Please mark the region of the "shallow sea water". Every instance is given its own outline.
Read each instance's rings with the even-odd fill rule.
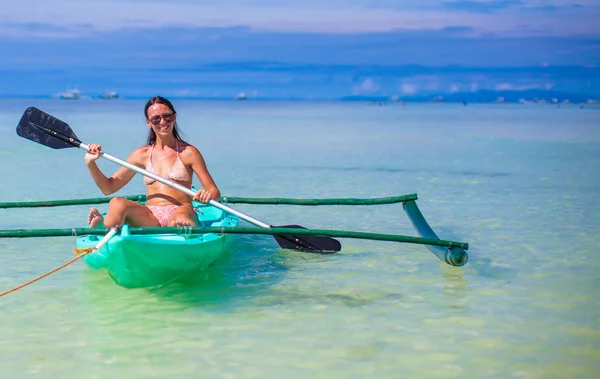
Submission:
[[[470,261],[462,268],[446,266],[422,245],[343,239],[340,254],[324,256],[281,250],[270,236],[237,236],[226,255],[192,282],[150,290],[126,290],[115,285],[105,272],[92,272],[80,261],[22,290],[0,298],[0,371],[3,378],[209,377],[220,378],[308,377],[379,378],[417,377],[430,378],[594,378],[600,367],[599,269],[600,191],[600,109],[572,106],[417,104],[380,106],[364,103],[174,101],[185,138],[200,149],[224,196],[321,198],[340,197],[376,197],[418,193],[418,206],[440,238],[469,242]],[[101,143],[105,151],[123,159],[136,147],[144,143],[147,130],[143,118],[143,100],[74,101],[5,99],[0,107],[0,202],[101,197],[87,172],[80,149],[53,150],[18,137],[14,130],[26,106],[34,105],[69,123],[84,143]],[[416,235],[400,205],[319,207],[232,205],[236,209],[273,225],[296,223],[308,227]],[[71,260],[74,238],[0,239],[0,293]],[[88,206],[35,209],[0,209],[0,229],[84,227]],[[140,176],[117,195],[142,193],[144,189]],[[100,163],[107,174],[118,168],[110,162]]]

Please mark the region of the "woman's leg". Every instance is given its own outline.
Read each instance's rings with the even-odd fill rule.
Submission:
[[[198,221],[196,213],[193,208],[192,204],[184,204],[176,209],[171,215],[168,219],[167,226],[196,226]]]
[[[132,226],[142,226],[153,227],[160,226],[160,222],[158,220],[147,207],[137,202],[121,198],[112,198],[109,203],[108,211],[104,220],[104,225],[108,228],[116,226],[121,226],[126,223]]]

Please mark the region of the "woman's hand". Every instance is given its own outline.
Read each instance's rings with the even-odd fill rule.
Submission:
[[[95,144],[89,144],[88,151],[85,155],[85,161],[88,166],[91,162],[95,162],[99,157],[100,159],[100,155],[101,149],[102,151],[101,145]]]
[[[200,202],[206,204],[212,199],[212,195],[211,192],[204,189],[200,189],[192,199]]]

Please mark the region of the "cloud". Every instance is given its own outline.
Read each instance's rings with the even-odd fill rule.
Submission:
[[[595,20],[600,19],[600,5],[597,0],[554,0],[492,1],[429,0],[402,2],[395,0],[345,0],[286,2],[271,0],[244,1],[240,0],[203,1],[103,0],[86,1],[53,0],[52,7],[42,7],[39,0],[18,0],[0,6],[0,79],[4,91],[13,90],[58,92],[70,83],[78,83],[82,89],[101,87],[149,91],[155,80],[156,89],[197,91],[184,93],[203,95],[257,89],[261,94],[293,88],[301,90],[320,88],[316,93],[333,93],[345,95],[349,92],[393,94],[399,91],[433,92],[449,90],[454,85],[461,89],[493,89],[497,85],[509,84],[518,87],[535,83],[553,83],[556,88],[581,88],[584,80],[590,81],[589,89],[597,91],[600,62],[600,31]],[[468,5],[482,11],[467,11]]]
[[[488,67],[519,66],[537,66],[546,61],[554,66],[569,65],[584,65],[593,67],[600,62],[600,39],[572,37],[545,37],[511,38],[458,36],[446,31],[399,31],[383,33],[366,33],[353,35],[257,32],[245,27],[227,28],[165,28],[152,32],[136,29],[126,29],[65,39],[41,39],[31,38],[14,40],[0,37],[1,60],[0,70],[16,67],[37,69],[46,68],[77,70],[83,66],[91,69],[108,68],[190,68],[219,62],[223,71],[230,70],[229,63],[244,62],[274,62],[278,64],[335,65],[368,65],[378,66],[374,73],[361,76],[375,78],[386,75],[387,66],[410,65],[437,66],[456,65]]]
[[[376,83],[372,78],[365,78],[359,85],[354,87],[353,90],[353,94],[370,94],[377,93],[380,89],[381,88],[380,84]]]
[[[89,68],[84,66],[63,69],[40,67],[33,69],[16,68],[0,70],[0,96],[45,96],[65,90],[70,85],[77,85],[84,95],[93,96],[112,90],[118,91],[123,97],[141,96],[145,97],[149,94],[162,94],[169,96],[213,97],[217,95],[230,99],[240,92],[251,93],[256,90],[263,97],[305,97],[334,98],[349,95],[375,95],[379,96],[410,95],[429,96],[447,93],[454,88],[462,91],[479,92],[487,90],[504,90],[551,89],[559,91],[580,92],[600,95],[600,67],[553,66],[545,68],[541,66],[492,68],[451,66],[446,67],[402,66],[323,65],[283,64],[249,62],[201,64],[189,69],[150,68],[140,65],[127,69],[120,67]]]
[[[402,94],[414,94],[418,92],[418,88],[416,85],[407,83],[402,83],[404,84],[401,84],[400,90]]]
[[[448,1],[443,3],[442,6],[447,9],[452,10],[464,11],[476,13],[492,13],[496,11],[510,8],[516,6],[523,5],[525,1],[519,0],[503,0],[483,1],[461,0],[454,1]]]
[[[430,77],[426,76],[422,79],[424,83],[423,88],[427,91],[438,91],[440,87],[440,78],[438,77]]]
[[[600,19],[600,6],[592,1],[510,0],[477,1],[469,0],[408,2],[399,4],[388,1],[311,1],[297,2],[255,1],[250,5],[244,1],[150,1],[99,0],[93,1],[65,0],[54,0],[51,7],[40,7],[40,0],[21,0],[13,2],[6,2],[0,10],[0,36],[14,38],[40,38],[75,37],[125,29],[200,28],[221,28],[245,26],[254,31],[264,31],[288,33],[330,33],[341,34],[387,32],[398,30],[449,30],[456,27],[467,28],[475,35],[490,33],[502,35],[600,35],[595,20]],[[40,29],[30,29],[27,25],[46,25],[47,33]],[[535,11],[542,7],[556,7],[558,11]],[[60,32],[49,30],[54,27],[61,28]],[[532,12],[522,12],[528,8]]]

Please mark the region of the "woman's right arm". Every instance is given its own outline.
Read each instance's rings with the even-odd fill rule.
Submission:
[[[109,178],[104,175],[95,162],[100,156],[101,146],[96,144],[90,144],[89,149],[85,156],[86,165],[95,183],[105,196],[116,192],[126,185],[135,175],[135,172],[123,167],[119,169]],[[132,153],[127,160],[131,164],[137,165],[138,160],[140,153],[140,149],[138,149]]]

